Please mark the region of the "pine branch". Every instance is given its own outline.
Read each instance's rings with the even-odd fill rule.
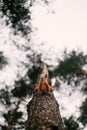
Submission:
[[[8,122],[7,130],[12,130],[13,124],[16,118],[17,112],[17,111],[19,108],[19,106],[22,100],[19,100],[16,107],[13,112],[13,113]]]

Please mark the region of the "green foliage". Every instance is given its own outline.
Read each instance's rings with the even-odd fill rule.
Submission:
[[[0,104],[2,107],[3,105],[5,109],[6,107],[6,111],[4,111],[0,112],[0,113],[4,119],[5,121],[5,123],[10,124],[12,124],[14,127],[15,129],[15,126],[19,124],[20,120],[20,118],[22,118],[23,113],[20,111],[18,111],[20,103],[21,103],[21,99],[18,100],[20,101],[15,101],[17,100],[13,101],[11,100],[15,97],[12,97],[12,93],[9,92],[9,89],[6,85],[6,89],[1,89],[0,92],[0,98],[1,104]],[[6,129],[7,130],[7,126],[5,125],[0,124],[1,129],[4,130]],[[11,107],[12,106],[14,107]]]
[[[8,64],[6,57],[2,54],[4,53],[0,51],[0,71],[6,64],[7,66],[7,62]]]
[[[9,19],[6,19],[6,25],[10,24],[12,28],[14,28],[15,33],[16,35],[17,31],[21,31],[22,34],[26,36],[28,32],[29,33],[31,31],[28,23],[28,26],[26,23],[31,19],[30,14],[29,7],[25,6],[25,5],[27,2],[27,0],[2,0],[3,3],[2,6],[1,10],[3,14],[2,16],[5,16]]]
[[[81,123],[82,121],[82,123],[84,126],[87,125],[87,97],[84,102],[83,101],[81,108],[80,106],[81,115],[78,119]]]
[[[13,111],[8,111],[8,113],[4,114],[3,113],[3,117],[10,123],[10,120],[8,119],[11,119],[12,116],[12,119],[14,115],[12,114],[14,114]],[[16,112],[15,117],[14,123],[15,121],[18,122],[16,121],[22,117],[22,112]],[[9,118],[9,117],[10,117],[11,118]]]
[[[5,118],[6,121],[8,124],[12,125],[12,130],[20,129],[21,130],[22,128],[24,128],[25,123],[23,121],[20,120],[22,118],[22,115],[23,113],[21,111],[14,111],[14,110],[8,111],[8,113],[5,114],[3,114],[4,119]],[[15,126],[16,126],[16,127]],[[3,127],[2,128],[3,128]],[[2,129],[3,130],[3,129]]]
[[[27,63],[27,71],[24,77],[20,77],[19,79],[15,81],[14,86],[10,87],[10,93],[9,90],[9,86],[5,86],[7,87],[5,89],[1,89],[0,92],[0,99],[3,106],[4,104],[4,108],[5,107],[7,111],[4,111],[3,115],[2,116],[5,120],[6,123],[8,124],[8,123],[12,124],[12,126],[13,130],[19,129],[20,130],[24,129],[25,121],[23,119],[23,111],[21,110],[19,110],[19,106],[22,104],[23,100],[30,96],[33,92],[33,90],[35,86],[36,81],[38,77],[38,73],[40,72],[41,68],[41,55],[35,55],[32,57],[31,55],[31,62],[32,66],[30,68],[30,61],[28,65]],[[7,126],[1,125],[2,130],[4,130],[4,127],[9,127]],[[35,59],[32,59],[33,58]],[[26,109],[26,106],[25,107]]]
[[[27,94],[29,93],[30,94],[31,91],[29,86],[29,84],[26,83],[26,81],[24,80],[24,78],[22,78],[19,80],[18,81],[15,81],[15,88],[14,89],[12,89],[12,91],[11,91],[14,97],[23,98],[23,97],[26,97]],[[29,92],[30,91],[30,92]]]
[[[10,95],[8,89],[7,91],[7,87],[5,90],[3,89],[0,90],[0,100],[3,105],[7,106],[11,105],[10,99]]]
[[[2,0],[2,4],[0,6],[1,9],[0,10],[2,12],[1,19],[4,15],[5,16],[7,17],[5,21],[6,22],[6,26],[10,25],[12,28],[13,30],[14,28],[14,33],[15,35],[19,33],[20,31],[23,36],[27,36],[32,30],[31,27],[32,29],[31,24],[31,13],[30,9],[33,5],[34,2],[36,2],[36,0]],[[49,4],[49,0],[40,0],[46,4]]]
[[[75,51],[70,52],[69,55],[65,50],[64,55],[62,61],[60,58],[59,63],[59,64],[56,68],[54,72],[54,76],[56,77],[57,76],[65,82],[65,80],[68,84],[72,84],[73,81],[77,87],[78,84],[79,85],[80,85],[80,81],[85,79],[86,77],[81,71],[82,67],[86,64],[87,64],[87,55],[84,55],[83,52],[79,52],[79,53]]]
[[[72,116],[67,119],[64,119],[64,123],[66,128],[66,130],[82,130],[79,128],[79,124],[75,121],[73,117]]]
[[[33,68],[29,68],[27,72],[27,75],[29,79],[31,86],[32,88],[34,86],[37,81],[38,75],[40,73],[41,69],[41,65],[42,63],[41,58],[41,54],[38,55],[34,53],[32,57],[29,59],[33,62],[32,67]],[[28,58],[30,57],[28,56],[27,56]],[[28,64],[27,66],[29,66]]]
[[[85,93],[83,94],[87,94],[87,82],[86,79],[82,88],[82,91]]]
[[[62,75],[66,76],[69,75],[73,75],[74,77],[75,73],[77,77],[78,76],[82,73],[80,73],[80,69],[83,65],[87,63],[86,59],[87,61],[87,56],[84,56],[82,52],[78,53],[75,51],[73,51],[69,54],[66,53],[68,52],[64,52],[64,56],[63,60],[60,60],[59,63],[58,72],[61,72],[58,74],[64,76]]]

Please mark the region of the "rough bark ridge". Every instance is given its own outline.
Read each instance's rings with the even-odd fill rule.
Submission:
[[[58,102],[56,100],[52,92],[48,93],[43,93],[41,94],[37,92],[36,91],[33,95],[33,97],[29,103],[28,102],[27,109],[28,113],[28,117],[26,125],[26,130],[65,130],[60,114]]]

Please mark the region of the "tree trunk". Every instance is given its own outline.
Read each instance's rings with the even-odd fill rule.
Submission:
[[[34,95],[32,99],[29,103],[27,107],[28,115],[27,123],[26,126],[26,130],[65,130],[62,120],[60,115],[59,106],[53,94],[52,93],[50,94],[43,94],[41,95],[37,93],[35,94]]]
[[[52,90],[53,90],[51,86],[49,85],[48,78],[48,72],[47,67],[44,63],[43,65],[43,69],[42,72],[39,77],[38,82],[38,84],[34,92],[33,98],[31,100],[28,104],[27,107],[28,117],[26,125],[26,130],[65,130],[62,120],[60,115],[59,106],[53,94]]]

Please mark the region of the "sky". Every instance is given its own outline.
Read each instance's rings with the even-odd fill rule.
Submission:
[[[87,8],[87,0],[55,0],[55,2],[51,3],[51,5],[45,9],[43,5],[39,4],[34,6],[33,15],[32,15],[34,26],[34,27],[38,29],[38,34],[36,31],[36,35],[35,37],[38,42],[39,43],[43,42],[48,46],[54,50],[57,51],[61,51],[65,48],[68,48],[68,50],[76,49],[80,49],[85,51],[86,53],[87,48],[86,44],[87,44]]]

